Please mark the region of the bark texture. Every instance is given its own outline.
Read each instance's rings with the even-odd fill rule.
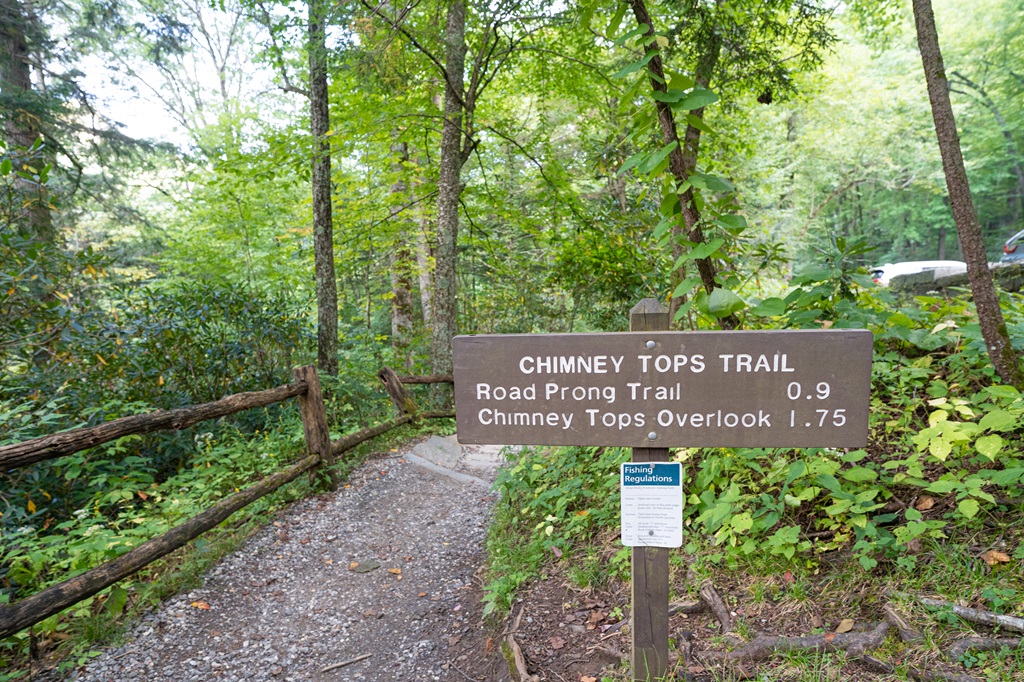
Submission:
[[[396,230],[394,245],[389,254],[391,291],[392,346],[396,357],[406,369],[412,369],[412,357],[409,351],[413,330],[414,311],[413,304],[413,273],[415,266],[410,240],[414,237],[416,230],[415,222],[404,217],[402,207],[408,199],[408,184],[405,180],[406,164],[409,160],[408,145],[396,139],[391,145],[392,159],[392,170],[395,180],[390,189],[392,201],[391,216],[393,225]]]
[[[445,36],[446,53],[445,64],[446,79],[438,188],[438,239],[434,277],[433,322],[431,338],[431,370],[437,374],[451,374],[453,370],[451,342],[456,333],[457,299],[456,261],[459,218],[458,212],[461,189],[461,170],[465,160],[462,146],[464,103],[464,75],[466,56],[465,36],[466,8],[465,0],[452,0],[448,8]],[[452,394],[451,387],[445,384],[432,385],[431,396],[437,402],[449,402]]]
[[[315,275],[317,306],[318,367],[322,373],[334,376],[338,374],[338,305],[333,246],[330,143],[327,134],[330,128],[328,102],[325,24],[326,6],[322,0],[312,0],[308,5],[308,29],[310,122],[314,146],[311,184],[313,216]]]
[[[9,153],[25,153],[24,162],[31,166],[42,166],[45,162],[40,158],[33,159],[27,152],[40,136],[38,102],[32,87],[30,61],[30,34],[38,32],[37,20],[29,7],[19,0],[0,0],[0,95],[2,99],[4,131]],[[19,177],[14,184],[23,197],[23,222],[19,227],[24,235],[46,242],[52,242],[56,237],[46,187]]]
[[[1019,359],[1012,347],[999,304],[992,276],[987,264],[987,257],[981,229],[972,199],[949,95],[949,85],[945,71],[930,0],[912,0],[919,47],[949,196],[962,254],[967,266],[969,279],[983,337],[993,366],[1003,381],[1018,386],[1024,386],[1024,374],[1021,370]]]

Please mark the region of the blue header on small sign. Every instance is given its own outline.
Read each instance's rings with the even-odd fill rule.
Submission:
[[[679,463],[623,463],[622,480],[624,486],[681,486],[681,467]]]

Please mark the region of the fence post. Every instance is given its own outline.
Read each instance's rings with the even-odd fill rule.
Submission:
[[[384,386],[396,408],[400,416],[407,414],[415,415],[417,411],[416,407],[410,395],[398,375],[390,368],[385,366],[378,371],[377,376]]]
[[[632,673],[634,681],[651,682],[664,679],[668,672],[669,549],[660,547],[633,547],[632,554]],[[669,330],[669,314],[667,308],[658,300],[647,297],[630,310],[630,332],[665,331]],[[669,450],[665,448],[632,448],[632,462],[669,461]]]
[[[293,377],[298,381],[305,381],[307,385],[306,394],[300,394],[298,398],[306,445],[308,453],[318,455],[321,459],[321,467],[327,466],[331,490],[336,490],[338,485],[337,474],[333,469],[334,459],[321,388],[317,372],[315,366],[304,366],[293,369]]]

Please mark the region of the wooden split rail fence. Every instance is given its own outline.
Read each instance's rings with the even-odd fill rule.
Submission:
[[[333,469],[336,457],[361,443],[414,420],[455,417],[453,412],[419,412],[403,384],[452,382],[452,376],[400,377],[387,367],[377,373],[400,413],[397,418],[346,436],[331,443],[319,379],[315,367],[305,366],[293,369],[293,383],[262,391],[235,394],[210,403],[121,418],[92,427],[74,429],[0,448],[0,470],[6,470],[64,456],[130,435],[146,434],[163,430],[180,430],[206,420],[221,418],[244,410],[272,405],[294,397],[298,399],[307,452],[305,457],[288,467],[218,502],[202,513],[108,562],[15,603],[0,605],[0,639],[13,635],[99,592],[186,544],[224,521],[235,512],[320,466],[326,467],[332,490],[337,487],[336,473]]]

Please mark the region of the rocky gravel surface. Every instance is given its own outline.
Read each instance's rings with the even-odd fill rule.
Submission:
[[[108,651],[71,674],[70,680],[101,682],[169,679],[177,682],[207,680],[237,681],[355,681],[502,679],[501,666],[489,665],[494,674],[480,675],[483,652],[466,648],[468,643],[486,641],[479,615],[479,576],[488,515],[493,499],[484,484],[465,475],[455,480],[438,469],[425,468],[420,457],[401,453],[365,463],[338,492],[304,500],[291,506],[208,573],[203,587],[169,600],[135,626],[122,646]],[[493,471],[470,471],[488,478]],[[57,676],[37,679],[56,682]]]

